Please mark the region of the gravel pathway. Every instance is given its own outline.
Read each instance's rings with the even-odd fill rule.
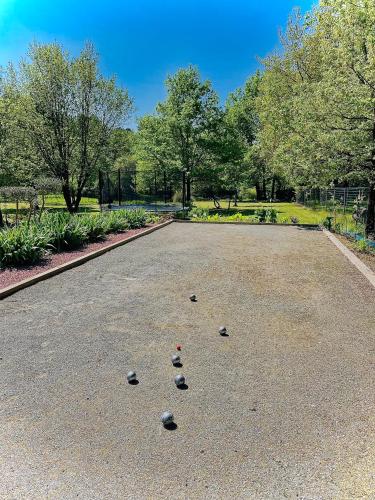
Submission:
[[[74,269],[26,289],[0,302],[0,406],[0,498],[116,499],[231,498],[255,499],[290,498],[323,499],[375,498],[375,377],[375,294],[373,288],[321,232],[285,227],[181,224],[175,223]],[[173,431],[163,429],[158,419],[165,409],[173,411],[178,428]],[[174,368],[169,360],[177,342],[182,344],[182,368]],[[188,390],[178,390],[172,380],[176,373],[185,374]],[[126,372],[132,369],[139,375],[139,385],[127,385]],[[229,337],[221,337],[216,333],[220,324],[228,327]],[[193,304],[188,298],[193,291],[199,299]]]

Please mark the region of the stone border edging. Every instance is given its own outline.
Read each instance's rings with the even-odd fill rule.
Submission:
[[[173,219],[173,222],[183,223],[206,224],[225,224],[240,225],[263,226],[268,226],[291,227],[301,227],[314,228],[320,230],[320,224],[314,224],[298,223],[294,224],[290,223],[268,223],[250,222],[244,221],[246,222],[236,221],[199,221],[186,219]]]
[[[329,231],[323,228],[324,233],[330,240],[345,256],[367,279],[372,285],[375,289],[375,273],[367,266],[348,248],[335,236]]]
[[[21,290],[34,284],[47,279],[51,277],[78,266],[103,254],[111,250],[135,240],[145,235],[149,234],[170,224],[174,221],[172,219],[151,227],[142,232],[128,237],[123,240],[111,244],[100,249],[96,250],[46,271],[9,286],[0,290],[0,300],[1,300]]]

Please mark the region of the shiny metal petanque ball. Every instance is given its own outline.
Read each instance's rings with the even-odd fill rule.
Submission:
[[[134,382],[136,379],[136,373],[133,371],[129,371],[127,374],[127,378],[128,382]]]
[[[175,379],[175,383],[177,387],[185,385],[185,377],[183,375],[179,374],[180,375],[176,375]]]
[[[226,335],[227,331],[227,330],[225,326],[221,326],[219,329],[220,336],[221,335]]]
[[[171,357],[172,363],[173,365],[177,365],[181,362],[180,357],[181,356],[174,354],[176,355],[172,355],[172,359]]]
[[[174,420],[174,418],[173,414],[169,411],[166,411],[162,413],[161,418],[161,422],[162,422],[164,426],[172,424]]]
[[[197,298],[195,294],[191,294],[190,296],[190,300],[193,302],[196,302]]]

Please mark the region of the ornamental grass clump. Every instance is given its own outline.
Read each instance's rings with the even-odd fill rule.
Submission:
[[[88,241],[93,242],[97,241],[101,241],[105,239],[106,235],[109,231],[109,226],[105,217],[101,214],[97,216],[88,215],[88,214],[86,215],[80,216],[80,224],[84,229],[87,235]]]
[[[142,227],[146,224],[147,220],[147,215],[144,209],[137,209],[133,210],[120,210],[121,216],[126,220],[128,224],[130,229],[134,229]]]
[[[106,230],[106,233],[116,233],[130,228],[128,221],[124,214],[125,211],[119,210],[120,211],[115,211],[104,214],[104,222]]]
[[[51,213],[43,216],[39,225],[38,225],[41,231],[46,233],[50,244],[55,251],[59,252],[63,250],[78,248],[89,241],[87,230],[84,224],[80,220],[79,216],[71,215],[67,213]]]
[[[79,248],[87,243],[106,239],[107,234],[145,226],[149,219],[145,211],[141,209],[135,210],[122,210],[92,215],[88,214],[82,215],[72,215],[68,213],[55,212],[51,213],[44,213],[39,220],[24,222],[14,228],[9,227],[0,231],[0,267],[19,265],[32,264],[43,258],[47,251],[59,252]],[[159,219],[154,215],[152,223]]]
[[[49,246],[48,236],[35,225],[22,224],[22,225],[0,231],[0,267],[3,267],[36,263],[43,257]]]

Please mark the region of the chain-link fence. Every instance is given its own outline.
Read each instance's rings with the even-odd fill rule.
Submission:
[[[296,202],[305,206],[321,212],[325,214],[324,222],[328,227],[338,233],[348,235],[356,239],[364,240],[365,234],[365,222],[367,214],[367,206],[369,190],[368,187],[334,187],[330,188],[323,188],[301,189],[296,192]]]
[[[367,202],[368,192],[368,187],[335,187],[333,188],[323,188],[301,189],[296,193],[296,201],[299,203],[309,207],[324,208],[328,210],[335,206],[345,212],[352,209],[359,201],[364,204]]]
[[[172,175],[167,173],[167,171],[145,170],[138,170],[135,168],[127,168],[108,173],[99,172],[98,194],[99,202],[101,206],[113,209],[128,208],[144,208],[149,211],[160,212],[175,212],[182,209],[182,204],[178,194],[182,187],[182,178],[175,173]]]

